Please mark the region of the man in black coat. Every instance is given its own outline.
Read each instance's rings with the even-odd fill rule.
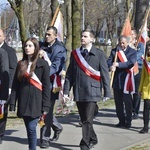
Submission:
[[[14,49],[7,45],[7,43],[5,41],[5,37],[4,33],[2,29],[0,29],[0,48],[1,48],[7,52],[9,65],[9,93],[10,95],[13,80],[17,64],[17,60],[16,51]],[[4,106],[4,110],[5,110],[4,112],[5,114],[3,119],[0,119],[0,143],[2,143],[2,138],[4,134],[6,125],[8,110],[7,112],[8,108],[7,102]],[[7,60],[3,59],[5,64],[6,61],[8,60],[6,59]]]
[[[120,123],[116,124],[116,127],[124,127],[129,128],[131,127],[132,117],[132,94],[136,93],[135,92],[134,84],[133,67],[136,61],[137,56],[136,54],[137,52],[128,45],[129,43],[128,38],[125,36],[121,36],[119,39],[119,41],[118,46],[114,49],[112,49],[111,53],[107,61],[109,67],[111,71],[115,71],[114,76],[112,87],[113,88],[115,104],[116,108],[116,112],[119,122]],[[116,55],[117,57],[117,58],[116,62],[114,62]]]
[[[109,75],[108,68],[105,55],[103,51],[96,48],[93,44],[93,43],[95,39],[93,31],[89,29],[85,29],[87,30],[82,31],[82,35],[81,42],[82,46],[72,51],[71,56],[70,62],[66,75],[64,87],[64,98],[69,95],[70,88],[73,87],[74,100],[75,100],[77,105],[82,124],[82,138],[80,142],[80,146],[81,150],[88,150],[93,147],[93,145],[97,144],[98,140],[97,136],[93,128],[93,120],[97,102],[100,101],[102,95],[101,90],[101,83],[102,81],[104,92],[104,97],[110,97],[111,94],[110,89],[110,80]]]

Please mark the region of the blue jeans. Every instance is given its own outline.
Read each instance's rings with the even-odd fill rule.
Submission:
[[[26,128],[27,134],[29,146],[29,150],[36,150],[37,141],[37,137],[36,128],[39,118],[35,118],[27,117],[28,116],[24,117],[23,118]]]

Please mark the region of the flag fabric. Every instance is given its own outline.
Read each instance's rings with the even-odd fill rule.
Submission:
[[[62,42],[63,42],[63,36],[64,38],[63,31],[63,17],[61,11],[59,10],[58,14],[55,21],[54,25],[57,29],[58,30],[57,39]]]
[[[146,46],[146,38],[148,37],[147,28],[147,20],[144,22],[143,29],[140,30],[142,30],[141,33],[140,37],[139,38],[138,42],[142,42],[144,45],[145,48]]]
[[[129,16],[128,16],[123,27],[121,35],[127,36],[131,36],[132,34],[131,25]]]

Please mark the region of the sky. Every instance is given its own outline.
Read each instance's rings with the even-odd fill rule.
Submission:
[[[2,9],[6,8],[6,4],[8,4],[10,3],[6,0],[0,0],[0,13]],[[8,7],[8,6],[7,5],[7,7]]]
[[[0,0],[0,4],[3,4],[9,2],[6,0]]]

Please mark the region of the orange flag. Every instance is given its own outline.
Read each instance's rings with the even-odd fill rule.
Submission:
[[[129,15],[126,19],[124,26],[122,30],[121,36],[122,35],[127,36],[131,35],[130,36],[132,35],[131,29],[131,25]]]

